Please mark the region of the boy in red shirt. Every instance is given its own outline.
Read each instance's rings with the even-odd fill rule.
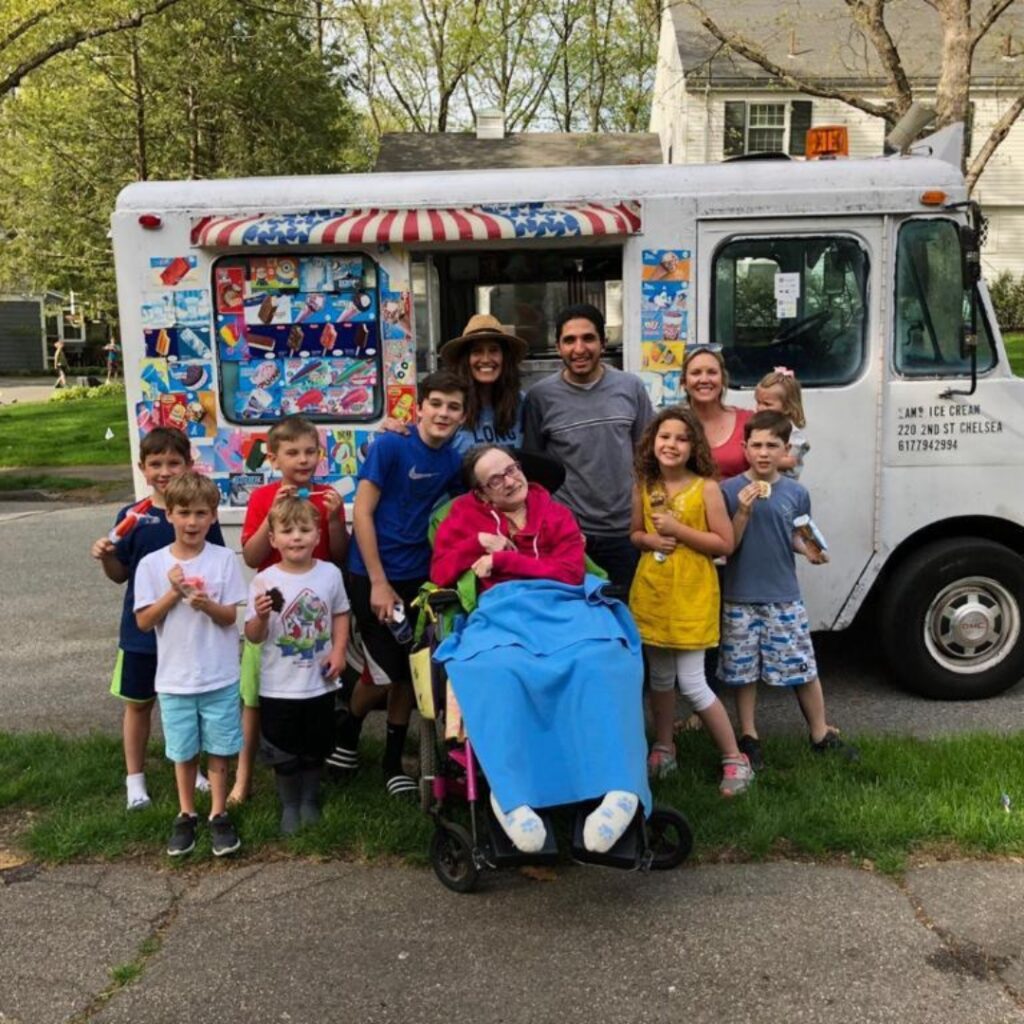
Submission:
[[[340,566],[344,564],[348,543],[344,506],[341,497],[333,487],[314,485],[312,481],[320,456],[320,440],[316,427],[308,419],[293,415],[284,418],[270,429],[267,440],[268,458],[272,466],[281,473],[282,479],[257,488],[250,497],[241,536],[243,561],[251,568],[262,570],[280,561],[280,553],[270,545],[268,516],[272,506],[280,499],[288,496],[308,498],[317,510],[319,517],[319,538],[312,557]],[[243,750],[239,756],[236,781],[229,797],[231,803],[242,802],[248,797],[260,732],[258,696],[253,696],[254,706],[247,704],[243,710]]]

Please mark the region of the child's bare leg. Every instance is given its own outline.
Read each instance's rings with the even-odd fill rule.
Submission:
[[[649,694],[649,701],[654,722],[655,742],[660,745],[672,749],[674,745],[673,734],[676,703],[675,688],[666,690],[651,690]]]
[[[143,702],[124,701],[123,730],[123,739],[126,773],[132,775],[144,772],[145,757],[151,730],[151,718],[154,700]]]
[[[259,707],[243,706],[242,713],[243,746],[238,757],[234,784],[227,798],[228,804],[239,804],[248,799],[251,789],[255,758],[259,743],[260,729]]]
[[[207,761],[207,774],[210,782],[211,804],[211,818],[224,812],[226,808],[228,780],[228,757],[210,754]]]
[[[175,762],[175,778],[179,802],[179,807],[182,814],[195,815],[195,806],[194,797],[196,773],[198,769],[199,755],[197,754],[193,759],[183,762]]]
[[[714,703],[697,712],[706,729],[718,748],[723,758],[740,758],[741,754],[738,748],[735,733],[727,712],[720,699],[716,698]]]
[[[819,679],[816,678],[807,683],[793,688],[802,713],[808,726],[812,742],[818,743],[824,738],[828,728],[825,715],[825,707],[822,688]]]
[[[757,683],[752,683],[746,685],[734,687],[734,700],[740,728],[740,734],[758,739],[758,734],[755,721],[756,707]]]

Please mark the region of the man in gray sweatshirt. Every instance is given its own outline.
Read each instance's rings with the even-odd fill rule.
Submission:
[[[561,310],[556,320],[557,346],[565,368],[530,388],[526,400],[524,448],[553,455],[565,465],[566,479],[556,496],[575,513],[587,540],[587,554],[606,571],[615,585],[630,586],[639,555],[629,540],[634,450],[654,412],[641,379],[603,364],[601,359],[606,343],[604,317],[595,306],[580,303]]]

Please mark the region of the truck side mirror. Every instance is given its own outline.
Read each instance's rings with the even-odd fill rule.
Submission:
[[[977,233],[973,227],[963,225],[959,228],[962,278],[965,291],[973,291],[981,278],[980,247]]]

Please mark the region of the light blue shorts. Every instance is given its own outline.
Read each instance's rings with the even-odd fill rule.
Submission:
[[[788,687],[804,685],[817,678],[817,669],[807,614],[802,601],[788,603],[748,604],[724,602],[722,608],[722,624],[717,673],[719,679],[727,685],[740,686],[763,681],[769,685]]]
[[[165,756],[175,763],[189,762],[201,752],[228,757],[238,753],[242,745],[241,719],[238,683],[211,691],[189,695],[160,693],[159,698],[162,725],[165,738]]]

